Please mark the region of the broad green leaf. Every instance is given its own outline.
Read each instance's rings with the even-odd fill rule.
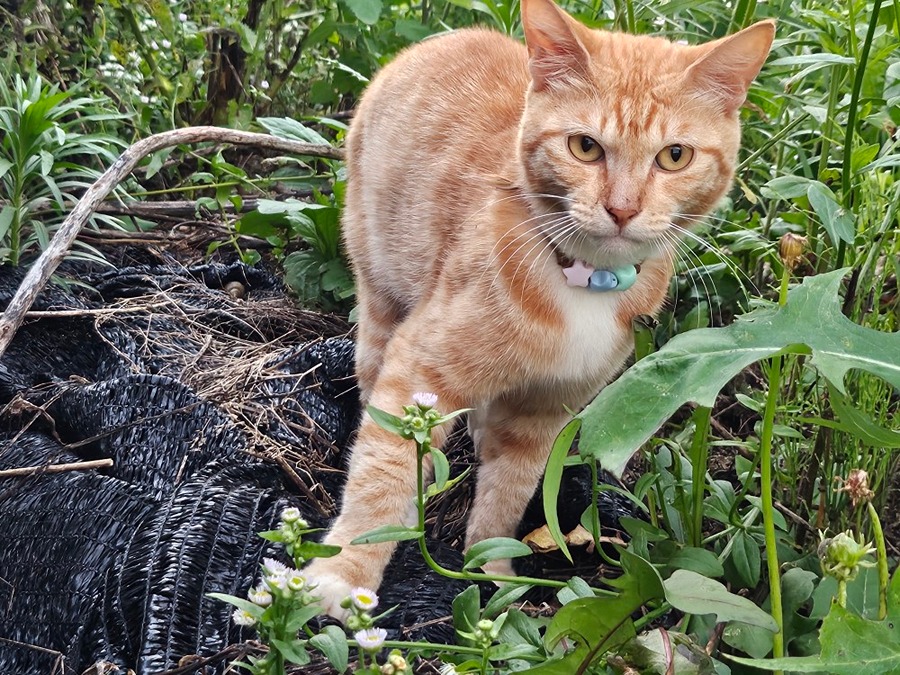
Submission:
[[[477,542],[465,554],[463,569],[467,570],[480,567],[490,561],[531,555],[532,551],[528,545],[516,539],[504,537],[496,537]]]
[[[748,599],[729,592],[723,584],[687,570],[678,570],[668,579],[663,582],[667,599],[672,606],[686,613],[693,614],[715,614],[718,621],[736,620],[755,625],[777,632],[778,628],[772,617]]]
[[[682,405],[691,401],[711,407],[719,391],[728,381],[754,362],[784,352],[811,353],[813,365],[842,392],[844,375],[851,369],[863,369],[900,388],[900,333],[882,332],[856,325],[841,314],[838,292],[846,269],[807,278],[789,293],[787,305],[782,308],[766,308],[750,313],[726,328],[698,329],[676,336],[661,349],[639,361],[608,387],[578,415],[582,425],[579,447],[583,457],[596,456],[606,469],[620,476],[631,455]],[[555,497],[545,477],[545,510],[548,493]]]
[[[16,208],[12,206],[8,205],[0,209],[0,242],[5,238],[8,231],[12,224],[14,216],[16,212]]]
[[[845,210],[828,187],[817,181],[813,181],[809,186],[807,193],[810,204],[818,215],[834,246],[838,245],[840,241],[852,243],[855,235],[855,225],[853,216]]]
[[[900,448],[900,432],[886,429],[875,423],[867,414],[850,404],[844,396],[836,391],[834,387],[829,386],[829,402],[840,420],[842,429],[856,436],[866,444],[878,448],[893,449]]]
[[[317,649],[324,654],[334,668],[340,673],[344,672],[348,668],[349,654],[349,648],[347,639],[343,629],[337,626],[331,625],[323,628],[321,633],[313,636],[309,639],[309,644]]]
[[[724,570],[716,555],[710,551],[705,549],[693,547],[686,547],[677,551],[666,563],[667,566],[676,569],[686,569],[711,578],[722,576],[724,574]]]
[[[341,550],[340,546],[325,544],[313,541],[303,541],[299,546],[295,548],[295,553],[308,560],[314,558],[328,558],[337,555]]]
[[[900,616],[880,621],[873,621],[862,618],[835,604],[824,621],[820,632],[821,654],[815,656],[772,659],[752,659],[728,657],[736,662],[765,670],[782,670],[801,673],[822,672],[838,675],[870,675],[895,674],[900,672],[900,620]]]
[[[612,598],[581,598],[568,603],[557,612],[547,629],[544,638],[545,647],[551,651],[564,637],[576,642],[575,654],[579,655],[579,662],[584,663],[626,642],[636,635],[631,615],[640,605],[635,605],[631,598],[620,596]]]
[[[761,193],[768,198],[777,198],[789,200],[805,196],[811,181],[807,178],[801,176],[789,175],[775,178],[767,182],[761,189]]]
[[[377,22],[382,10],[382,0],[343,0],[346,5],[360,21],[368,25],[372,25]]]
[[[571,563],[572,558],[559,524],[558,515],[558,498],[565,461],[575,437],[581,427],[582,421],[576,417],[567,424],[558,435],[554,443],[546,467],[542,487],[542,493],[545,517],[550,534],[560,550]]]
[[[330,145],[329,141],[312,129],[303,125],[299,122],[290,118],[260,117],[256,121],[274,136],[281,138],[315,144]]]
[[[501,643],[491,647],[488,653],[489,660],[494,661],[502,661],[539,654],[539,648],[529,644],[513,644]]]
[[[738,575],[742,587],[752,589],[756,587],[759,582],[761,571],[761,549],[754,538],[741,529],[735,535],[733,539],[730,558]]]
[[[386,525],[368,532],[358,537],[351,541],[352,545],[365,544],[369,544],[393,541],[401,541],[417,539],[424,535],[420,530],[399,525]]]
[[[528,644],[540,648],[543,644],[539,628],[542,620],[533,618],[516,609],[510,609],[502,628],[499,633],[499,639],[503,642],[513,644]]]

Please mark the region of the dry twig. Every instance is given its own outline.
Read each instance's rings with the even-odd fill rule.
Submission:
[[[4,354],[25,318],[25,314],[69,250],[83,226],[113,189],[135,168],[140,160],[153,152],[176,145],[209,141],[253,146],[301,155],[338,159],[343,158],[343,152],[337,148],[282,139],[263,134],[211,127],[190,127],[153,135],[140,141],[125,150],[112,166],[89,188],[61,225],[48,246],[29,270],[0,320],[0,358]]]
[[[0,479],[5,478],[16,477],[47,473],[60,473],[72,471],[79,471],[113,467],[113,459],[90,460],[89,461],[61,464],[55,464],[16,468],[12,469],[0,470]]]

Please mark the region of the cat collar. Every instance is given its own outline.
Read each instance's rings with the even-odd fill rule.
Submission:
[[[640,265],[627,265],[610,269],[597,269],[582,260],[567,261],[562,266],[562,271],[566,278],[567,285],[571,287],[580,287],[599,292],[613,290],[624,291],[633,286],[640,271]]]

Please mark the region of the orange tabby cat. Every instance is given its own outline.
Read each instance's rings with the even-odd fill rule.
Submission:
[[[565,410],[582,408],[622,367],[632,348],[632,318],[659,311],[668,287],[678,226],[688,226],[718,201],[731,184],[740,136],[738,111],[769,50],[775,24],[764,20],[732,36],[699,46],[587,29],[548,0],[521,0],[526,46],[489,30],[462,30],[422,43],[403,52],[374,79],[358,108],[348,141],[348,188],[343,228],[356,276],[360,312],[357,369],[363,401],[397,414],[416,392],[436,392],[441,412],[470,406],[469,427],[480,457],[476,496],[468,524],[467,545],[489,537],[512,535],[542,473],[553,439],[570,416]],[[353,452],[341,511],[325,541],[345,547],[336,558],[315,561],[308,570],[329,613],[344,616],[338,604],[356,585],[377,589],[394,544],[348,545],[352,539],[381,525],[414,523],[415,447],[383,430],[365,416]],[[487,565],[491,572],[511,573],[509,560]],[[441,429],[434,441],[439,447],[447,430]]]

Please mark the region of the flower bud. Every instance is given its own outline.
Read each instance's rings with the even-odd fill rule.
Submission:
[[[788,232],[781,237],[779,244],[779,255],[783,263],[789,270],[793,271],[803,254],[808,242],[808,238]]]
[[[854,469],[849,472],[847,479],[843,480],[837,476],[835,480],[843,482],[843,486],[836,490],[847,492],[851,499],[852,504],[855,508],[861,502],[869,502],[874,497],[874,493],[868,486],[868,476],[866,471],[861,469]]]
[[[850,581],[854,579],[862,568],[875,566],[873,562],[864,560],[865,556],[874,552],[875,548],[868,544],[864,543],[861,536],[857,542],[849,531],[840,533],[831,539],[823,539],[817,550],[824,573],[835,578],[839,581]]]

